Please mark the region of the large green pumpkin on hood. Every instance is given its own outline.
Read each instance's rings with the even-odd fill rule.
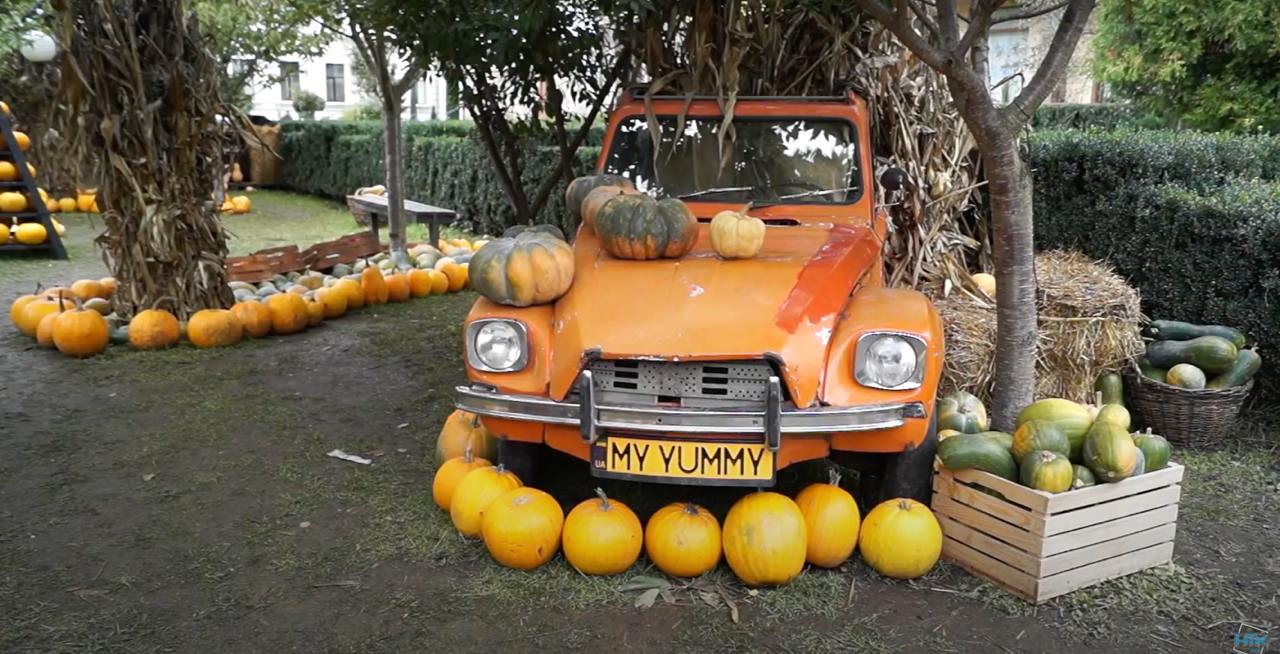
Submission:
[[[596,214],[595,229],[601,240],[602,247],[610,254],[621,259],[645,260],[660,258],[679,258],[691,250],[698,236],[698,221],[686,204],[676,199],[657,200],[642,194],[618,195],[609,201]]]
[[[566,189],[566,209],[571,216],[579,221],[582,219],[581,208],[586,196],[594,189],[603,186],[613,186],[630,189],[634,189],[633,183],[627,178],[621,175],[611,174],[600,174],[596,175],[579,177],[572,180]]]
[[[498,238],[487,243],[474,254],[469,263],[468,276],[472,288],[493,302],[511,306],[521,307],[552,302],[564,295],[572,284],[574,273],[574,258],[570,246],[562,240],[542,231],[528,230],[511,237]]]

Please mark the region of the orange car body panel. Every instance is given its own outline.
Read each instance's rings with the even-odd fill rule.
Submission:
[[[916,291],[883,288],[882,255],[886,216],[874,208],[867,109],[861,100],[851,95],[848,101],[742,100],[735,107],[736,116],[844,118],[857,127],[864,191],[850,204],[784,204],[749,210],[767,222],[763,251],[754,259],[722,260],[711,251],[706,220],[723,209],[743,209],[740,203],[686,201],[702,224],[693,250],[682,258],[647,261],[617,260],[603,251],[594,230],[584,225],[575,238],[575,279],[570,291],[553,305],[513,308],[478,299],[467,320],[491,317],[515,318],[525,324],[529,335],[529,365],[517,373],[487,373],[468,367],[468,378],[503,392],[563,399],[570,393],[587,357],[656,359],[676,361],[769,359],[779,364],[788,395],[797,408],[920,401],[931,416],[943,357],[941,320],[931,304]],[[864,387],[853,379],[853,352],[858,338],[869,331],[895,331],[917,335],[927,343],[924,385],[914,390],[890,391]],[[894,429],[835,434],[785,434],[777,458],[777,466],[827,456],[831,449],[865,452],[896,452],[916,446],[926,435],[928,419],[915,418]],[[591,452],[575,427],[484,417],[486,428],[504,438],[543,444],[588,461]],[[652,102],[653,113],[721,117],[720,105],[710,100],[661,99]],[[625,96],[611,118],[599,165],[602,169],[619,122],[647,111],[643,103]]]

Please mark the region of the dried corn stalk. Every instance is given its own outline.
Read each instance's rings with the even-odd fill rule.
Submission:
[[[193,16],[180,0],[62,0],[53,4],[59,13],[64,47],[60,108],[64,135],[74,160],[99,163],[98,198],[107,230],[98,238],[106,262],[119,283],[114,299],[116,313],[126,318],[164,298],[173,298],[170,305],[182,318],[202,308],[229,306],[232,299],[226,276],[226,234],[212,201],[234,134],[220,115],[224,109],[217,90],[221,71],[205,47]]]
[[[738,0],[732,2],[668,0],[660,3],[648,21],[624,35],[650,78],[649,93],[717,95],[728,117],[740,95],[838,95],[852,88],[869,102],[877,173],[892,165],[905,169],[913,183],[888,201],[880,197],[891,218],[885,249],[887,279],[894,285],[922,288],[940,297],[952,285],[971,286],[968,269],[991,269],[988,229],[976,209],[980,176],[974,141],[954,108],[944,79],[913,55],[877,23],[849,5],[818,1]],[[734,138],[728,118],[720,134],[722,142]]]

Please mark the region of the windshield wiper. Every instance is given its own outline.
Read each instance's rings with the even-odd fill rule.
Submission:
[[[726,187],[705,189],[676,196],[682,200],[697,197],[714,193],[725,192],[750,191],[754,187],[746,186],[738,187]]]
[[[779,196],[775,200],[799,199],[799,198],[823,196],[842,192],[858,190],[860,187],[854,186],[849,187],[839,188],[818,191],[810,191],[802,193]]]

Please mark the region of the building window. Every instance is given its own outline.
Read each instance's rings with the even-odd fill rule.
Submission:
[[[340,63],[336,64],[326,64],[326,100],[332,102],[345,102],[345,88],[344,65]]]
[[[256,62],[252,59],[233,59],[231,62],[231,74],[234,78],[243,79],[247,79],[253,71]]]
[[[1007,103],[1013,100],[1020,93],[1023,83],[1021,72],[1024,70],[1027,57],[1027,44],[1028,32],[1024,29],[992,31],[989,37],[989,62],[988,66],[989,84],[993,98],[998,102]]]
[[[299,64],[296,62],[283,62],[281,65],[281,99],[285,101],[289,101],[293,100],[300,87],[300,81]]]

